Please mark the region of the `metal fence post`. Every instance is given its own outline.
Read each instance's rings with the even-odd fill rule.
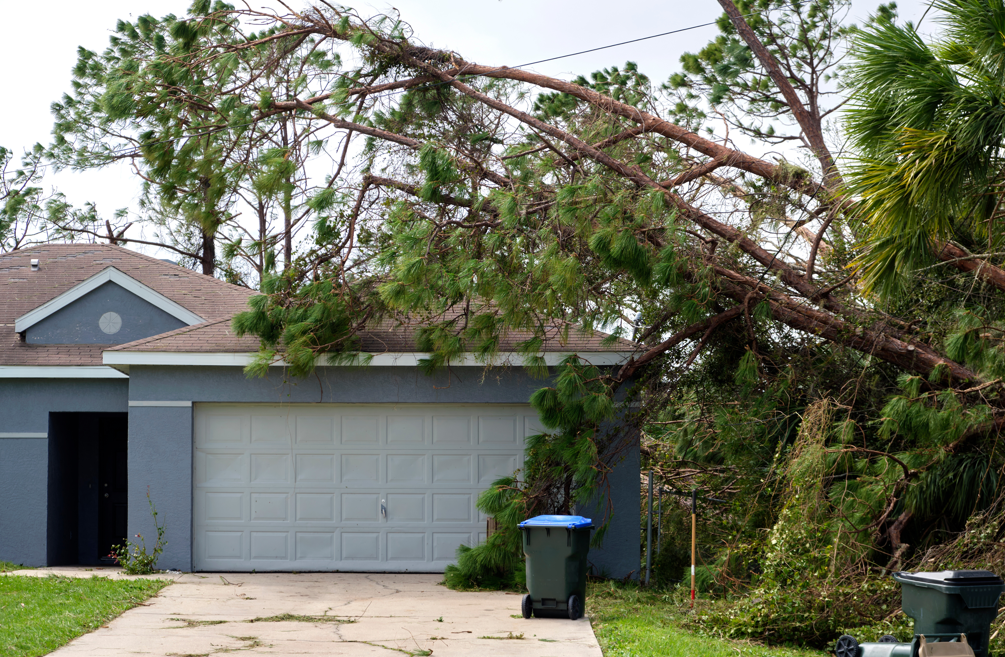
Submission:
[[[696,553],[696,526],[697,504],[697,490],[693,488],[691,497],[692,515],[691,567],[691,596],[690,607],[693,609],[695,597],[695,575]]]
[[[657,505],[657,520],[656,543],[656,551],[657,557],[660,553],[662,540],[662,506],[663,488],[662,484],[658,492]]]
[[[647,532],[646,559],[646,570],[645,585],[649,586],[651,573],[652,555],[652,525],[653,503],[653,473],[650,469],[648,480],[648,509]]]

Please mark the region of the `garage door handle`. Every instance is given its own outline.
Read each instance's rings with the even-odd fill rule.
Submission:
[[[380,510],[381,512],[382,518],[386,520],[387,516],[387,511],[386,507],[385,502],[384,500],[381,500]]]

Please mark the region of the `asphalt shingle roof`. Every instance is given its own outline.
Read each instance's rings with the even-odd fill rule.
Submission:
[[[259,345],[258,338],[251,336],[237,337],[228,319],[181,328],[165,333],[129,343],[105,348],[109,351],[199,353],[246,353],[258,351]],[[407,353],[416,351],[415,334],[420,322],[402,324],[389,320],[361,335],[361,350],[368,353]],[[567,342],[563,343],[557,338],[558,330],[552,330],[556,337],[545,341],[544,351],[606,352],[611,351],[632,351],[633,344],[620,340],[618,347],[605,346],[602,341],[606,334],[598,333],[588,334],[572,331]],[[529,333],[519,332],[509,332],[501,339],[498,350],[502,352],[515,352],[517,343],[530,337]]]
[[[198,315],[210,321],[228,319],[245,308],[252,291],[119,246],[96,244],[51,244],[27,248],[0,255],[0,365],[102,365],[101,353],[108,346],[96,345],[42,345],[22,343],[14,330],[15,319],[55,298],[110,266],[115,268]],[[38,271],[31,271],[30,261],[36,258],[40,261]]]
[[[254,336],[237,337],[230,325],[232,317],[247,308],[247,302],[256,292],[117,246],[94,244],[54,244],[28,248],[0,255],[0,366],[102,365],[102,351],[198,353],[246,353],[258,351],[260,341]],[[21,342],[14,330],[15,319],[60,295],[109,266],[116,268],[208,321],[121,345],[31,344]],[[414,319],[404,323],[388,320],[361,336],[363,351],[373,353],[404,353],[416,351],[415,334],[422,320]],[[621,339],[615,347],[603,345],[604,334],[572,330],[567,341],[561,340],[558,328],[552,328],[544,345],[543,351],[578,352],[631,351],[634,345]],[[510,332],[500,341],[499,352],[516,351],[516,344],[531,337],[527,332]],[[29,261],[34,258],[40,259],[39,271],[31,271]]]

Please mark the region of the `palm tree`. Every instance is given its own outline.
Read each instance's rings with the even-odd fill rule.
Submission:
[[[1000,223],[1005,216],[1005,208],[1001,208],[1005,136],[1005,0],[938,0],[933,4],[946,28],[940,39],[926,45],[913,25],[897,26],[887,14],[874,19],[854,40],[849,74],[850,106],[846,123],[854,153],[847,177],[849,190],[858,200],[865,246],[858,259],[866,289],[888,297],[902,288],[916,270],[932,264],[934,254],[946,259],[946,250],[969,257],[973,251],[991,262],[1000,262],[1005,245]]]

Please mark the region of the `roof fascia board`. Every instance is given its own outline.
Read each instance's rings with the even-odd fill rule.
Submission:
[[[102,353],[105,365],[117,366],[146,365],[183,366],[217,366],[244,367],[252,363],[257,354],[250,353],[219,353],[107,351]],[[630,356],[630,352],[549,352],[542,355],[547,366],[554,366],[573,353],[578,353],[585,360],[596,366],[608,366],[624,364]],[[470,352],[450,361],[450,366],[484,366],[488,364],[499,366],[505,365],[520,366],[524,365],[524,354],[512,352],[501,352],[490,363]],[[428,353],[403,352],[374,354],[368,365],[373,366],[388,366],[413,367],[418,366],[420,360],[429,357]],[[281,360],[272,364],[280,368],[288,365]],[[317,360],[317,366],[327,366],[323,357]]]
[[[114,267],[110,266],[101,271],[42,305],[15,320],[15,332],[20,333],[108,282],[112,282],[190,326],[205,322],[206,320]]]
[[[128,375],[114,368],[105,366],[0,366],[0,379],[14,378],[19,379],[25,378],[38,379],[129,379]]]

